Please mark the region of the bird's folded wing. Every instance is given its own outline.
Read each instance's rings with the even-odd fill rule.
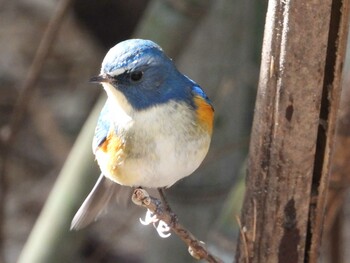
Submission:
[[[109,110],[109,106],[107,101],[106,103],[102,109],[98,119],[96,127],[92,145],[93,150],[94,154],[95,154],[100,145],[104,143],[108,135],[110,128]]]

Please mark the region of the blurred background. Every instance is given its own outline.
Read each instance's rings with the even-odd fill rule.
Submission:
[[[89,1],[77,0],[25,0],[3,1],[0,4],[0,148],[1,157],[0,220],[1,225],[0,248],[3,262],[180,262],[193,262],[184,244],[174,235],[167,239],[161,239],[152,226],[142,226],[138,220],[145,215],[145,210],[130,204],[113,205],[96,223],[78,232],[69,232],[70,220],[97,179],[99,172],[91,151],[91,142],[98,113],[105,99],[103,91],[100,86],[88,83],[89,78],[98,74],[102,60],[107,50],[122,40],[135,37],[150,39],[158,43],[175,62],[181,71],[200,84],[213,102],[215,109],[215,124],[213,141],[208,156],[195,174],[183,180],[167,191],[170,203],[182,223],[200,239],[204,241],[212,252],[227,262],[232,262],[236,239],[239,232],[236,219],[239,212],[244,189],[244,165],[247,152],[259,70],[262,39],[267,0],[248,1],[210,0],[93,0]],[[350,214],[348,209],[342,210],[343,214]],[[345,77],[346,84],[350,81],[349,77]],[[5,144],[9,137],[11,144]]]

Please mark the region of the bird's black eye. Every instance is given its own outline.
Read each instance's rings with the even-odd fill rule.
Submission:
[[[143,76],[143,72],[141,71],[133,71],[135,72],[131,72],[130,75],[130,79],[133,81],[139,81],[141,80]]]

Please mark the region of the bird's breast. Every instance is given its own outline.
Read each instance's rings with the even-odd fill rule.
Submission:
[[[170,186],[180,179],[190,174],[197,169],[207,153],[210,144],[211,132],[209,117],[206,115],[208,110],[204,106],[195,110],[190,107],[184,102],[172,101],[166,104],[155,106],[143,111],[135,112],[132,124],[124,132],[122,136],[123,140],[114,139],[122,137],[121,135],[113,136],[105,142],[111,147],[107,147],[108,151],[103,155],[108,159],[109,167],[107,172],[111,178],[118,183],[133,186],[156,187],[163,187]],[[96,157],[100,163],[98,155]]]

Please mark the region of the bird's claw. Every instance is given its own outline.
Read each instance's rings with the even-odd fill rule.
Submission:
[[[155,214],[154,214],[149,210],[147,210],[146,215],[144,220],[143,221],[140,217],[140,223],[144,225],[147,225],[152,224],[155,228],[157,231],[159,236],[163,238],[166,238],[170,236],[171,234],[170,232],[169,234],[170,228],[167,224],[167,223],[162,220],[159,220]]]

